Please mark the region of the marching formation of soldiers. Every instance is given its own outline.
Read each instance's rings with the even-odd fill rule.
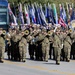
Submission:
[[[48,62],[49,58],[55,60],[56,60],[56,64],[59,65],[60,65],[60,61],[62,60],[65,61],[70,62],[70,59],[75,59],[75,49],[74,51],[75,47],[74,49],[75,41],[75,29],[73,32],[71,29],[67,28],[63,29],[62,27],[54,27],[48,26],[47,28],[43,27],[40,27],[40,25],[33,25],[28,27],[24,30],[20,30],[17,28],[11,29],[10,27],[8,33],[3,36],[4,32],[1,32],[4,30],[0,29],[0,62],[3,62],[4,50],[7,51],[8,58],[9,60],[13,60],[17,61],[26,62],[26,57],[27,49],[28,47],[30,58],[31,60],[35,60],[44,61]]]

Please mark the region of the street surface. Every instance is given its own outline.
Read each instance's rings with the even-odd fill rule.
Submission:
[[[61,61],[60,65],[56,65],[54,60],[49,60],[48,62],[38,61],[30,60],[28,54],[27,55],[27,59],[25,63],[21,62],[11,61],[7,60],[7,56],[5,52],[5,58],[4,63],[0,63],[0,75],[75,75],[75,60],[71,60],[71,62],[65,62]]]

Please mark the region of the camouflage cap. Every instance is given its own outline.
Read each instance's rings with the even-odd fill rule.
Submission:
[[[19,31],[22,33],[20,34],[25,34],[25,31],[23,30]]]
[[[48,26],[51,27],[52,27],[52,23],[49,23]]]
[[[42,29],[43,32],[46,32],[47,30],[44,26]]]

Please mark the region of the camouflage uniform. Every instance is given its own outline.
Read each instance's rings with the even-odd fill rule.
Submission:
[[[11,48],[12,50],[11,45],[11,36],[10,33],[7,33],[6,36],[6,49],[9,61],[11,57]],[[9,35],[10,37],[8,37]]]
[[[61,48],[61,42],[58,32],[55,33],[58,33],[54,35],[54,40],[53,44],[55,56],[56,64],[59,65],[60,64],[60,60]]]
[[[2,35],[2,29],[0,29],[0,62],[2,62],[3,64],[4,54],[5,48],[5,44],[4,37]]]
[[[11,41],[12,45],[12,59],[17,60],[19,60],[19,45],[18,47],[21,36],[19,36],[19,32],[14,31],[16,32],[12,35]]]
[[[65,35],[66,36],[64,40],[64,50],[66,61],[70,62],[68,61],[70,61],[70,57],[71,47],[72,44],[71,39],[68,33],[67,36]]]
[[[75,59],[75,28],[73,33],[71,33],[72,45],[71,49],[72,48],[71,54],[73,55],[73,59]]]
[[[11,58],[11,48],[12,50],[11,43],[11,39],[12,29],[9,28],[9,30],[5,37],[6,39],[6,49],[9,61]]]
[[[43,41],[42,42],[42,49],[43,57],[43,61],[49,62],[48,61],[49,55],[49,51],[50,43],[48,37],[45,37]]]
[[[36,46],[35,43],[35,33],[36,35],[35,31],[36,33],[36,29],[32,30],[34,29],[30,28],[30,34],[26,37],[27,41],[29,44],[29,51],[30,59],[34,60],[32,59],[34,59],[34,54]]]
[[[49,54],[50,59],[52,59],[52,55],[53,55],[53,60],[55,58],[54,55],[53,42],[53,31],[52,30],[48,31],[51,32],[47,34],[49,34],[49,41],[50,43]],[[53,53],[53,54],[52,54],[52,53]]]
[[[11,60],[14,60],[14,58],[15,46],[14,42],[16,33],[15,34],[15,30],[12,30],[11,39]]]
[[[19,49],[20,57],[20,61],[26,62],[26,58],[27,46],[27,41],[25,37],[23,36],[20,41],[19,44]]]
[[[59,37],[59,38],[61,42],[61,55],[60,59],[63,60],[64,59],[64,55],[63,46],[64,35],[62,30],[60,30]]]
[[[44,46],[43,45],[44,39],[46,35],[46,34],[43,33],[47,31],[45,29],[41,29],[43,30],[39,33],[38,38],[38,40],[36,45],[37,45],[36,52],[35,56],[36,54],[36,59],[40,60],[44,60],[43,59],[44,54],[43,54],[45,50],[44,48],[43,50]]]
[[[35,47],[36,49],[35,44],[34,40],[35,42],[34,38],[36,37],[32,36],[36,33],[35,32],[33,32],[37,30],[35,28],[33,31],[29,31],[32,33],[30,33],[31,39],[29,43],[29,48],[30,60],[31,58],[33,61],[34,58]]]

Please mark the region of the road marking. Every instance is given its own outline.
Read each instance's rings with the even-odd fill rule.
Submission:
[[[61,74],[70,75],[75,75],[75,73],[64,72],[57,70],[50,70],[44,67],[40,66],[31,66],[24,63],[22,64],[23,63],[18,63],[6,60],[3,61],[8,64],[12,64],[18,66],[24,67],[28,68],[35,69],[43,71],[46,71],[52,73],[57,73],[63,75]]]

